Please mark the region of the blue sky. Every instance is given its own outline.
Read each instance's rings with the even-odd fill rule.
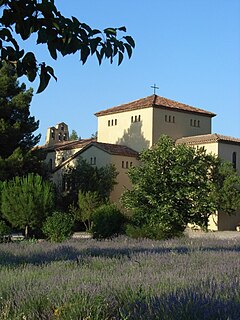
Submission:
[[[48,59],[43,47],[37,46],[28,49],[36,51],[39,62],[46,60],[54,69],[59,81],[51,80],[50,84],[44,92],[34,96],[31,106],[31,112],[40,122],[39,131],[42,135],[41,144],[45,143],[45,137],[47,128],[63,121],[67,123],[70,130],[75,129],[82,138],[87,138],[97,130],[97,120],[93,113],[98,111],[153,94],[151,87],[155,82],[159,88],[157,94],[174,100],[211,111],[218,115],[213,120],[213,132],[240,137],[240,0],[125,0],[117,1],[103,0],[99,1],[95,0],[55,0],[55,4],[65,16],[73,16],[95,28],[115,27],[126,26],[128,34],[134,38],[136,45],[133,55],[131,59],[126,58],[119,68],[116,63],[111,65],[107,60],[99,67],[95,57],[91,57],[84,66],[80,63],[78,54],[63,58],[59,57],[58,62]],[[31,85],[23,78],[24,83]],[[37,83],[32,86],[36,89]]]

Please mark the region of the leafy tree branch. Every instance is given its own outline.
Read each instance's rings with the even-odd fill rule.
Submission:
[[[37,92],[42,92],[47,86],[51,77],[56,78],[53,68],[44,62],[39,62],[33,52],[25,52],[19,45],[15,37],[15,33],[19,35],[24,41],[28,40],[33,34],[37,34],[37,44],[45,44],[51,57],[56,60],[59,53],[63,56],[79,52],[80,60],[84,65],[90,55],[95,55],[100,65],[106,57],[112,64],[114,59],[117,59],[119,66],[122,62],[126,52],[129,58],[132,56],[132,49],[136,46],[132,37],[128,35],[120,36],[127,31],[124,26],[117,28],[106,28],[102,31],[97,29],[93,29],[85,23],[80,22],[76,17],[67,18],[62,15],[55,5],[54,0],[0,0],[0,7],[4,8],[2,16],[0,19],[0,62],[5,61],[14,65],[17,71],[19,77],[26,75],[31,83],[39,75],[40,83]]]

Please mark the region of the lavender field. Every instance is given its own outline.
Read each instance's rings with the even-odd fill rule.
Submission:
[[[190,239],[186,238],[166,241],[134,240],[123,237],[112,240],[106,241],[86,240],[68,241],[61,244],[21,242],[23,243],[0,244],[0,319],[20,320],[51,319],[65,319],[100,320],[113,319],[118,320],[187,319],[191,320],[198,319],[210,320],[217,319],[240,320],[240,240]]]

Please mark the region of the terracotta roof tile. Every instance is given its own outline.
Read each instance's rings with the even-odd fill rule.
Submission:
[[[152,95],[147,97],[140,99],[124,104],[95,113],[96,116],[101,116],[110,114],[123,112],[141,109],[154,107],[159,108],[164,108],[171,109],[177,111],[183,111],[187,112],[200,113],[204,115],[212,117],[217,115],[213,113],[205,110],[194,107],[172,100],[156,95]]]
[[[183,143],[190,145],[209,143],[216,142],[223,142],[233,144],[239,144],[240,146],[240,138],[236,138],[219,134],[213,133],[215,134],[211,134],[192,136],[184,137],[176,140],[176,144],[185,144]]]
[[[89,147],[92,145],[93,145],[107,152],[108,153],[115,155],[120,155],[132,157],[137,157],[139,153],[136,151],[126,146],[122,145],[106,143],[98,142],[93,142]]]
[[[111,144],[107,143],[103,143],[94,141],[87,144],[80,150],[75,153],[59,165],[52,171],[55,172],[80,155],[86,150],[92,146],[94,146],[101,149],[102,150],[113,155],[119,155],[131,157],[138,157],[139,153],[136,151],[126,146],[120,145]]]
[[[46,145],[40,147],[46,151],[64,150],[69,150],[73,149],[82,148],[88,144],[97,140],[90,138],[89,139],[85,139],[70,141],[65,141],[56,143],[53,145],[50,146]]]

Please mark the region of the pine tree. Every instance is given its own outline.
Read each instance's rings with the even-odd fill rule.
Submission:
[[[30,228],[34,230],[40,228],[46,216],[50,213],[53,206],[53,192],[51,183],[42,179],[39,175],[30,174],[21,178],[17,177],[7,182],[6,180],[2,185],[1,207],[0,209],[3,213],[3,217],[9,221],[13,227],[18,227],[25,230],[25,236],[28,237],[28,229]]]
[[[0,70],[0,180],[10,179],[17,175],[23,175],[31,171],[35,172],[40,170],[39,160],[36,154],[40,151],[34,150],[33,152],[33,148],[39,141],[41,135],[34,136],[33,132],[38,129],[39,123],[34,117],[30,116],[30,111],[29,111],[31,100],[32,100],[33,90],[31,89],[26,90],[25,84],[20,85],[17,80],[17,76],[13,68],[10,65],[4,64]]]
[[[72,131],[69,138],[70,141],[78,140],[79,138],[77,133],[76,130],[72,130]]]

